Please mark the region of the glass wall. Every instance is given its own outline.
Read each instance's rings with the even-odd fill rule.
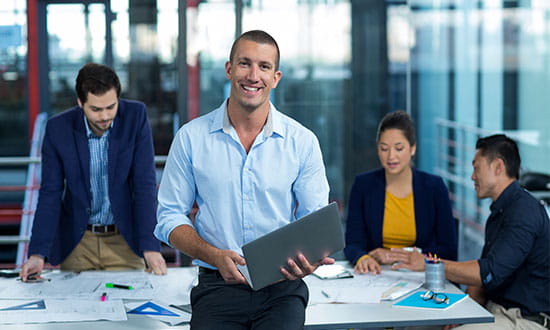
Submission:
[[[281,53],[281,69],[283,78],[272,96],[272,100],[279,110],[295,119],[316,133],[321,146],[331,188],[330,199],[343,202],[345,195],[343,184],[344,152],[344,114],[346,110],[346,100],[350,98],[349,88],[351,79],[351,22],[349,1],[333,1],[329,2],[285,0],[287,1],[250,1],[243,14],[243,31],[258,29],[269,31],[278,42]]]
[[[483,227],[489,212],[489,200],[481,201],[477,199],[470,179],[471,165],[477,137],[504,131],[517,140],[520,148],[523,172],[533,171],[549,174],[550,170],[546,165],[550,160],[550,113],[546,88],[550,75],[548,39],[550,35],[550,4],[545,1],[419,1],[411,0],[407,4],[390,8],[390,12],[405,6],[409,16],[408,23],[413,35],[410,48],[411,53],[409,61],[412,86],[410,96],[410,108],[417,121],[419,136],[419,167],[443,175],[448,181],[455,206],[455,214],[461,222],[461,258],[474,258],[478,256],[483,240]]]
[[[375,147],[376,127],[382,116],[389,111],[404,109],[411,113],[416,122],[418,134],[418,151],[414,162],[419,169],[443,175],[450,188],[457,218],[461,220],[462,245],[473,248],[462,256],[477,255],[489,201],[477,201],[469,178],[474,145],[478,136],[503,131],[519,140],[524,170],[547,173],[550,154],[550,94],[546,90],[550,82],[550,2],[543,0],[398,0],[376,1],[354,0],[245,0],[240,14],[234,0],[187,1],[186,15],[187,43],[180,46],[178,33],[179,17],[178,0],[110,1],[112,17],[104,1],[63,4],[40,0],[48,4],[46,13],[48,44],[50,114],[75,105],[74,82],[78,68],[87,61],[108,62],[110,58],[122,81],[124,97],[142,100],[148,105],[157,155],[166,155],[176,128],[188,120],[217,108],[228,94],[228,84],[223,68],[237,30],[263,29],[272,34],[280,45],[282,81],[271,97],[277,108],[313,130],[321,143],[331,188],[330,199],[339,201],[345,210],[351,184],[356,174],[379,166]],[[26,75],[26,0],[0,1],[0,157],[28,154]],[[179,118],[178,93],[186,94],[187,118]],[[178,50],[186,50],[187,68],[178,67]],[[183,90],[178,76],[185,68],[188,90]]]
[[[105,4],[93,4],[87,5],[74,3],[76,4],[49,4],[46,9],[46,27],[48,38],[48,59],[49,71],[48,75],[49,103],[48,113],[54,114],[72,107],[76,105],[76,96],[74,90],[75,81],[78,71],[83,64],[89,62],[103,63],[106,45],[105,14]]]
[[[26,25],[27,18],[25,0],[0,1],[0,155],[15,155],[20,156],[28,154],[28,143],[26,97]]]

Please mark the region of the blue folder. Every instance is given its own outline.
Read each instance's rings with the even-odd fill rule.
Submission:
[[[406,307],[426,309],[433,309],[444,310],[465,299],[468,295],[463,293],[459,294],[455,293],[443,293],[449,298],[448,303],[436,303],[433,299],[425,300],[420,296],[424,294],[424,291],[418,291],[407,297],[393,304],[393,306],[400,307]]]

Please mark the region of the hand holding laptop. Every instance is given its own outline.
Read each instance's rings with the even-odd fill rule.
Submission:
[[[295,262],[293,259],[289,258],[287,263],[287,267],[281,267],[281,273],[289,280],[294,280],[302,278],[313,273],[319,266],[323,265],[327,265],[334,264],[335,260],[332,258],[325,257],[314,264],[310,264],[306,257],[302,254],[300,254],[295,258],[299,261],[301,265]]]
[[[214,264],[224,279],[226,283],[240,283],[247,284],[246,279],[236,266],[238,265],[245,266],[246,262],[245,259],[235,252],[231,250],[219,250]],[[281,266],[281,272],[286,279],[290,280],[294,280],[302,278],[314,272],[319,266],[327,264],[333,264],[336,260],[326,257],[313,264],[310,264],[306,257],[300,254],[295,258],[300,262],[301,266],[292,259],[288,260],[287,268]]]
[[[237,264],[242,266],[246,265],[245,259],[238,254],[234,251],[230,250],[219,250],[215,258],[215,262],[213,262],[213,266],[217,267],[218,270],[224,279],[226,283],[230,283],[234,284],[241,283],[246,284],[247,282],[245,278],[237,268]]]

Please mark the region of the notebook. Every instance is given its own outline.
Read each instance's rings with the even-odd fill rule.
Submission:
[[[243,256],[248,264],[244,266],[236,265],[254,290],[258,290],[285,278],[280,271],[281,267],[286,266],[289,258],[294,258],[301,252],[311,264],[344,248],[344,235],[336,202],[334,202],[326,206],[282,227],[242,246]]]
[[[339,279],[352,278],[354,277],[351,271],[347,269],[341,265],[334,264],[332,265],[324,265],[317,268],[313,274],[320,279],[326,280],[335,279]]]
[[[425,300],[420,296],[424,294],[424,291],[418,291],[407,297],[393,304],[393,306],[398,307],[418,308],[423,309],[430,309],[445,310],[466,299],[469,295],[462,293],[442,293],[447,296],[449,300],[448,304],[446,303],[436,303],[433,299]]]

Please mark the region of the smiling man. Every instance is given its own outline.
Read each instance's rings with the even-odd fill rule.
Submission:
[[[327,204],[329,188],[318,140],[313,133],[292,119],[279,112],[269,101],[270,90],[278,86],[282,74],[279,70],[279,49],[274,39],[264,31],[255,30],[244,33],[233,44],[225,72],[231,86],[230,97],[217,109],[185,125],[178,131],[170,150],[159,190],[158,224],[154,232],[158,238],[195,258],[194,263],[200,266],[199,283],[191,292],[192,315],[191,324],[192,329],[303,329],[308,298],[308,290],[301,278],[313,272],[319,264],[334,263],[330,258],[308,261],[301,255],[297,257],[298,263],[292,260],[281,271],[286,279],[258,291],[253,291],[237,268],[237,264],[244,265],[246,261],[241,255],[241,246]],[[194,222],[187,217],[195,201],[198,205],[199,211]]]
[[[532,196],[519,185],[520,156],[516,143],[505,135],[495,135],[478,139],[473,164],[472,178],[478,198],[490,198],[493,202],[490,207],[491,213],[486,223],[485,234],[485,243],[479,260],[456,262],[445,260],[445,271],[447,279],[468,286],[467,293],[495,315],[495,324],[465,325],[459,329],[550,329],[550,226],[548,216],[543,206]],[[423,256],[417,253],[411,264],[402,264],[394,268],[407,268],[415,270],[424,270]]]
[[[76,79],[77,106],[50,118],[46,126],[42,152],[42,179],[29,249],[29,258],[22,268],[21,277],[25,282],[29,274],[40,273],[46,261],[54,265],[61,264],[61,269],[71,271],[141,269],[145,268],[144,258],[148,266],[147,270],[160,274],[166,274],[165,262],[159,251],[161,246],[152,233],[156,222],[156,183],[154,167],[154,155],[151,132],[144,103],[119,99],[121,89],[119,79],[111,68],[99,64],[89,63],[82,67]]]

